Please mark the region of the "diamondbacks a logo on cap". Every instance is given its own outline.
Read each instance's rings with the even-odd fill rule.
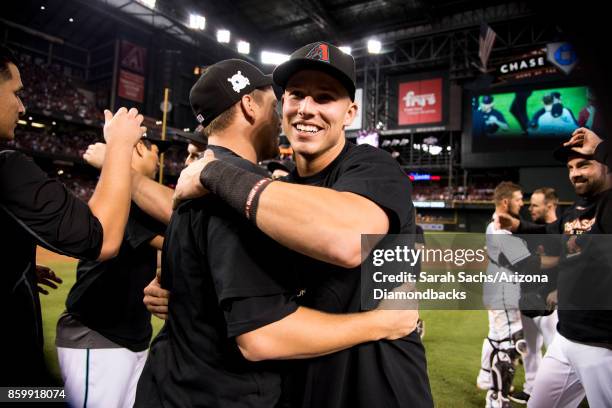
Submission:
[[[309,51],[305,58],[309,59],[318,60],[325,62],[330,62],[329,57],[329,48],[327,44],[319,43]]]
[[[241,71],[236,71],[238,72],[231,77],[227,79],[232,85],[233,90],[237,93],[238,93],[247,86],[251,84],[250,83],[249,79],[241,74]]]
[[[196,119],[197,119],[199,123],[203,123],[204,122],[204,118],[202,114],[198,114],[196,117]]]

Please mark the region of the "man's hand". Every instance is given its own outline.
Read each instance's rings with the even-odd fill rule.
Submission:
[[[393,300],[383,299],[372,313],[378,314],[377,318],[382,325],[385,334],[383,338],[389,340],[395,340],[406,336],[413,332],[416,328],[419,317],[418,308],[418,302],[415,300]],[[392,290],[394,293],[403,292],[410,292],[414,290],[414,284],[406,283]]]
[[[170,292],[162,288],[160,282],[160,276],[158,273],[156,276],[144,290],[144,297],[143,301],[148,311],[160,319],[166,320],[168,315],[168,300],[170,296]]]
[[[143,115],[139,114],[137,108],[132,108],[128,111],[125,107],[121,107],[114,115],[108,110],[104,111],[105,120],[104,129],[104,138],[107,143],[125,143],[132,147],[136,145],[147,128],[141,126],[144,118]]]
[[[586,155],[590,155],[594,154],[596,148],[603,140],[596,134],[592,131],[586,128],[578,128],[573,132],[571,137],[569,141],[564,143],[564,146],[570,146],[574,150],[579,153]]]
[[[55,284],[61,284],[63,283],[62,279],[56,276],[54,272],[49,268],[45,266],[40,265],[36,265],[36,269],[37,281],[38,285],[37,288],[38,292],[44,295],[48,295],[48,291],[39,285],[44,285],[49,287],[53,289],[57,289],[59,287]]]
[[[106,151],[106,143],[94,143],[96,144],[89,145],[86,152],[84,153],[83,158],[88,164],[97,169],[101,169],[103,165],[104,160]]]
[[[503,212],[495,212],[494,217],[495,229],[504,229],[512,232],[516,232],[520,225],[520,220],[507,213]]]
[[[558,302],[558,292],[559,291],[555,290],[551,292],[547,295],[546,302],[549,310],[552,310],[557,306]]]
[[[205,166],[216,159],[212,150],[208,149],[204,153],[203,157],[193,162],[182,171],[178,180],[174,194],[173,201],[173,209],[182,201],[199,197],[209,193],[202,185],[200,181],[200,175]]]

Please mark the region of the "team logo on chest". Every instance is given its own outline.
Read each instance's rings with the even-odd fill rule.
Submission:
[[[233,90],[237,93],[238,93],[247,86],[251,84],[250,83],[249,79],[241,74],[241,71],[236,71],[238,72],[231,77],[227,79],[232,85]]]

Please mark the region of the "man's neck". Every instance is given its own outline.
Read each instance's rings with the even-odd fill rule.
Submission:
[[[550,211],[549,213],[548,211],[545,217],[545,223],[549,224],[557,221],[556,211]]]
[[[341,137],[338,143],[323,153],[315,157],[309,157],[296,154],[296,165],[298,173],[301,177],[307,177],[319,173],[332,163],[341,153],[346,143],[345,137]]]
[[[243,129],[242,131],[230,128],[223,131],[210,135],[208,139],[208,144],[219,146],[229,149],[239,156],[251,162],[256,164],[258,161],[257,153],[255,147],[249,140]]]

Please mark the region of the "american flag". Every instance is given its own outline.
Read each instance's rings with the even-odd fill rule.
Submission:
[[[483,22],[482,22],[480,27],[479,46],[479,56],[483,69],[486,70],[489,57],[493,47],[494,42],[496,37],[496,33],[492,30],[490,26]]]

